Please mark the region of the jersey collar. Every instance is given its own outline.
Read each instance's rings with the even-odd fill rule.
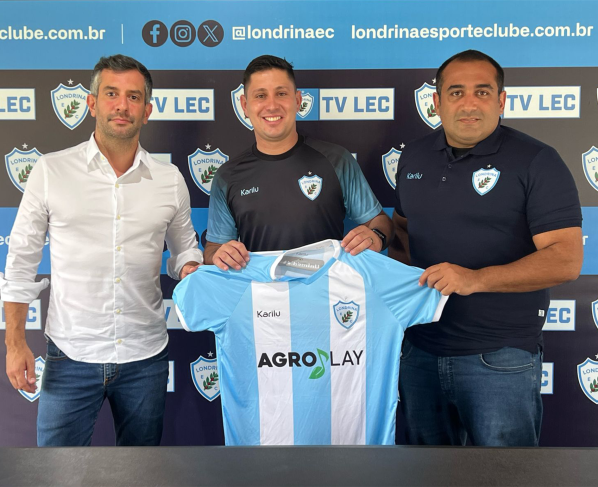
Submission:
[[[330,267],[339,257],[341,250],[340,243],[335,240],[329,239],[298,248],[286,251],[275,259],[270,268],[270,276],[273,281],[284,281],[301,279],[306,285],[318,279],[327,272]]]

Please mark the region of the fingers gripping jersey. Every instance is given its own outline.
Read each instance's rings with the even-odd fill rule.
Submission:
[[[253,253],[247,267],[241,271],[221,271],[214,266],[203,266],[176,286],[173,297],[183,326],[190,331],[212,330],[216,337],[226,445],[361,444],[394,444],[400,347],[405,329],[413,324],[437,321],[446,300],[438,291],[417,285],[422,269],[406,266],[369,250],[353,257],[341,249],[338,241],[328,240],[275,255]]]

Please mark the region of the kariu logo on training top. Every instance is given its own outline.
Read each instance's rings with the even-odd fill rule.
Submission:
[[[309,375],[308,379],[318,379],[324,376],[327,370],[326,366],[329,362],[329,367],[359,366],[363,354],[363,350],[347,350],[343,352],[335,352],[340,356],[335,357],[334,351],[327,352],[316,347],[317,357],[315,352],[308,351],[302,354],[292,351],[287,353],[283,352],[275,352],[271,356],[267,353],[262,353],[259,359],[257,368],[268,367],[292,367],[300,367],[314,368]],[[319,365],[315,366],[319,359]]]
[[[309,199],[313,201],[318,197],[321,192],[323,184],[323,179],[316,175],[311,175],[311,171],[308,176],[304,175],[298,180],[299,186],[304,195]]]
[[[414,92],[415,96],[415,101],[418,112],[422,120],[429,126],[434,129],[438,128],[441,124],[440,118],[436,111],[433,99],[433,95],[436,90],[434,86],[425,83]]]
[[[598,404],[598,362],[588,358],[583,363],[578,365],[578,377],[581,389],[590,400],[596,404]]]
[[[87,97],[91,92],[84,88],[80,83],[74,87],[67,87],[61,83],[57,88],[51,91],[51,97],[54,110],[57,117],[65,126],[72,130],[76,128],[85,118],[88,112]]]
[[[9,176],[14,185],[22,192],[24,192],[28,179],[33,168],[42,154],[35,148],[28,151],[24,151],[14,148],[10,153],[5,155],[6,168]]]
[[[302,118],[307,117],[311,111],[314,105],[314,98],[309,92],[301,91],[302,100],[298,114]]]
[[[472,174],[472,184],[476,192],[481,195],[484,195],[491,191],[495,186],[498,180],[501,172],[494,168],[482,168]]]
[[[213,179],[220,166],[229,160],[229,156],[225,154],[218,148],[210,152],[204,151],[198,148],[194,153],[188,156],[189,168],[194,181],[201,190],[209,196]]]
[[[396,186],[396,176],[397,168],[402,152],[397,150],[393,146],[387,153],[382,156],[382,163],[383,169],[386,179],[390,186],[394,189]]]
[[[352,327],[358,319],[360,307],[358,304],[353,301],[347,302],[340,301],[333,305],[334,314],[339,324],[345,328],[348,329]]]
[[[250,130],[253,130],[253,126],[249,118],[246,118],[241,104],[241,96],[244,92],[244,85],[240,84],[235,90],[231,91],[231,99],[234,112],[238,119],[244,126]]]
[[[582,154],[582,160],[584,172],[586,178],[592,187],[598,192],[598,149],[592,145],[592,148],[586,152]]]
[[[219,378],[217,360],[216,358],[211,359],[207,359],[200,355],[197,360],[190,364],[193,383],[200,394],[209,401],[212,401],[220,395]]]
[[[33,402],[39,398],[41,390],[41,386],[43,374],[45,367],[45,360],[39,355],[35,360],[34,365],[35,369],[36,387],[36,391],[33,393],[29,393],[22,390],[19,390],[22,396],[26,398],[28,401]]]

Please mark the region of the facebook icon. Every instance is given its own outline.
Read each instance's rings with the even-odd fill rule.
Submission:
[[[159,47],[163,45],[168,38],[168,29],[164,23],[160,21],[156,20],[152,20],[145,24],[142,31],[142,35],[144,42],[148,45],[152,47]]]

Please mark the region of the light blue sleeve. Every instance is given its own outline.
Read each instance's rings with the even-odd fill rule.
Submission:
[[[250,280],[228,274],[214,266],[200,266],[196,271],[185,278],[175,287],[173,294],[173,300],[176,306],[176,311],[183,326],[187,331],[203,331],[208,330],[217,333],[221,332],[228,320],[235,310],[241,298],[251,284]]]
[[[418,280],[423,272],[421,268],[405,265],[390,258],[372,251],[366,250],[355,256],[345,253],[341,254],[341,259],[350,265],[362,275],[365,281],[383,301],[392,313],[405,328],[418,324],[429,323],[439,319],[447,299],[438,290],[424,286],[419,286]]]
[[[238,231],[226,200],[226,194],[227,190],[226,183],[217,172],[213,180],[210,193],[208,219],[206,239],[214,243],[223,244],[232,240],[237,240],[238,236]]]
[[[341,186],[343,194],[343,198],[347,216],[357,224],[362,224],[370,220],[376,216],[382,211],[382,207],[370,187],[358,163],[347,150],[342,156],[342,160],[334,167]]]

